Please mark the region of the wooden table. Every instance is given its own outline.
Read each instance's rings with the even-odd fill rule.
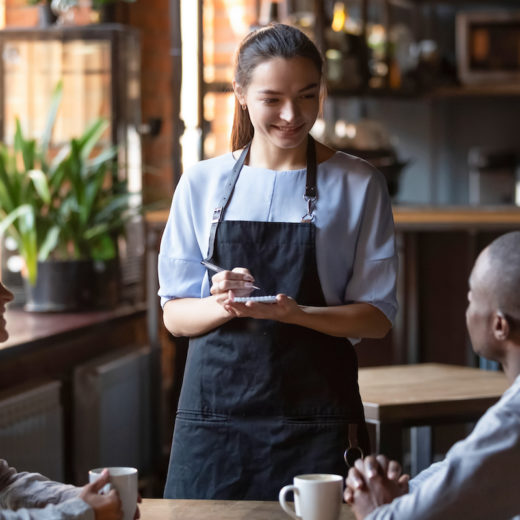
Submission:
[[[270,520],[287,520],[291,519],[281,508],[278,502],[240,501],[194,500],[144,499],[140,506],[141,520]],[[343,503],[340,520],[356,520],[349,506]]]
[[[359,369],[359,384],[366,420],[376,426],[376,451],[388,455],[402,462],[402,428],[413,426],[426,426],[426,428],[418,428],[412,438],[412,475],[416,473],[431,463],[431,426],[436,424],[472,422],[478,420],[483,413],[498,400],[509,384],[503,372],[481,370],[476,368],[430,363],[423,364],[387,366]]]

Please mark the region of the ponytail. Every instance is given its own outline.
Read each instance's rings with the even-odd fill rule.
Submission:
[[[231,137],[231,149],[232,151],[241,149],[252,140],[254,133],[254,128],[251,122],[247,108],[244,110],[235,96],[235,102],[233,122]]]

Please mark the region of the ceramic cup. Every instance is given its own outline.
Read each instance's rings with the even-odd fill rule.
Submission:
[[[279,501],[282,508],[288,515],[298,520],[338,520],[340,515],[342,501],[343,481],[343,477],[339,475],[329,474],[305,474],[294,477],[293,481],[293,485],[287,485],[280,490],[279,497]],[[295,510],[286,502],[286,494],[291,491],[294,493],[294,498]]]
[[[137,505],[138,491],[138,469],[130,467],[108,467],[110,479],[110,483],[105,486],[108,489],[103,488],[103,492],[108,492],[111,486],[116,489],[121,500],[123,512],[123,520],[133,520],[134,518]],[[104,468],[97,468],[89,471],[89,482],[93,482],[97,480]]]

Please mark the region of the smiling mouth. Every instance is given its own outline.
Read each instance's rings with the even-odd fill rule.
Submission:
[[[303,123],[302,125],[287,127],[275,125],[273,125],[274,128],[283,133],[292,134],[290,133],[295,133],[301,130],[304,126]]]

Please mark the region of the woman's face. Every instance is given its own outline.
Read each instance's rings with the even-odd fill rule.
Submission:
[[[289,149],[296,148],[305,140],[317,117],[320,105],[320,74],[311,60],[301,57],[289,58],[273,58],[260,63],[253,71],[250,83],[245,92],[235,85],[237,95],[241,105],[246,104],[252,124],[255,130],[254,139],[260,139],[281,149]]]
[[[6,328],[6,322],[4,316],[6,309],[6,304],[13,300],[13,295],[0,281],[0,342],[4,341],[8,338],[8,334]]]

